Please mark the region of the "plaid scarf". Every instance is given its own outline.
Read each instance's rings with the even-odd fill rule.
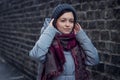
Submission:
[[[79,46],[79,44],[76,39],[75,36],[75,34],[73,33],[69,34],[65,34],[61,35],[57,34],[54,39],[52,45],[51,45],[47,55],[46,63],[45,61],[43,72],[42,75],[41,80],[52,80],[55,76],[59,76],[63,71],[63,69],[64,71],[63,66],[66,60],[65,61],[65,57],[63,51],[66,50],[64,51],[68,51],[70,50],[75,63],[75,72],[76,80],[89,80],[88,71],[87,72],[85,62],[86,56],[81,46]]]

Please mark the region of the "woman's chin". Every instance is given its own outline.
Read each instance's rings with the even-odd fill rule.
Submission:
[[[63,34],[70,34],[70,32],[63,32]]]

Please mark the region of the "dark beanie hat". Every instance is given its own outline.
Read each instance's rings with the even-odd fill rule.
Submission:
[[[65,3],[64,4],[60,4],[54,8],[52,14],[52,18],[54,18],[53,26],[54,25],[55,27],[56,20],[61,16],[61,12],[65,10],[69,11],[73,13],[74,18],[75,22],[77,18],[75,9],[70,5]]]

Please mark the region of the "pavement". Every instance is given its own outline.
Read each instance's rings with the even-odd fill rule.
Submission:
[[[24,76],[21,72],[11,65],[7,63],[4,59],[0,57],[0,80],[25,80],[24,77]]]

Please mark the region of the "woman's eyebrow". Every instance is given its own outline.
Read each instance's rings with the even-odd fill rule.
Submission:
[[[74,18],[59,18],[61,19],[65,19],[74,20]]]

